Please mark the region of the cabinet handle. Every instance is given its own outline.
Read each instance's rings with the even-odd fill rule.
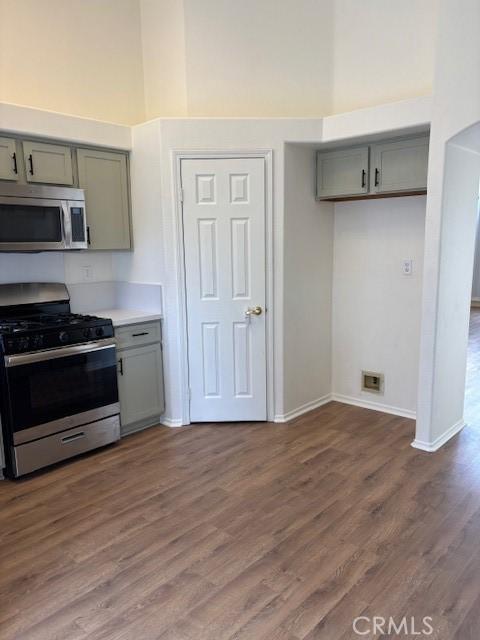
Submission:
[[[13,170],[15,174],[18,174],[18,169],[17,162],[16,153],[15,151],[12,155],[13,165]]]
[[[137,337],[142,336],[149,335],[149,332],[142,332],[138,333],[134,333],[133,332],[132,337]]]
[[[362,171],[362,180],[361,187],[364,188],[366,187],[366,172],[364,168]]]
[[[32,176],[34,175],[33,162],[33,158],[31,153],[28,158],[30,169],[29,167],[29,172]]]
[[[119,365],[120,367],[119,372],[122,377],[123,375],[123,360],[122,356],[119,360]]]
[[[90,245],[91,243],[90,231],[90,227],[91,226],[87,225],[87,244]]]
[[[375,186],[379,186],[379,170],[377,167],[375,170],[375,179],[374,184]]]

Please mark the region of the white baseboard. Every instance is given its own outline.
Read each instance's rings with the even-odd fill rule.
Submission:
[[[415,420],[416,418],[416,412],[409,410],[368,400],[340,394],[332,393],[331,400],[346,404],[390,414]]]
[[[273,421],[276,423],[286,423],[308,412],[318,408],[332,401],[351,405],[412,419],[416,418],[415,412],[388,405],[373,402],[339,394],[327,394],[318,398],[284,414],[275,414]],[[185,422],[180,419],[174,419],[161,417],[161,424],[171,427],[176,427],[185,426]]]
[[[166,417],[162,416],[160,422],[162,425],[174,428],[177,427],[185,426],[184,420],[180,419],[173,419]]]
[[[410,444],[414,448],[428,452],[435,452],[441,447],[449,440],[461,431],[465,425],[464,419],[461,419],[440,436],[432,442],[427,442],[416,439]]]
[[[332,400],[331,393],[321,397],[284,414],[278,414],[274,416],[274,423],[284,423],[288,422],[301,415],[308,412],[320,407]]]

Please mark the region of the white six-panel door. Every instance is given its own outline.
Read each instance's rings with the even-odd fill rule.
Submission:
[[[220,159],[184,159],[181,164],[185,262],[191,421],[235,421],[266,420],[265,224],[265,164],[262,158],[246,158]]]

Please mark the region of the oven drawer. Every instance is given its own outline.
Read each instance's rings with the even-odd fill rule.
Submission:
[[[137,324],[118,328],[115,331],[115,337],[117,341],[117,349],[121,349],[133,346],[138,346],[161,341],[161,330],[160,321]]]
[[[120,429],[119,416],[117,415],[96,422],[62,432],[14,447],[14,456],[15,476],[19,476],[98,447],[111,443],[119,439],[120,435]]]

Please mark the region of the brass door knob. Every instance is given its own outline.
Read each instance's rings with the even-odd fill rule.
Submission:
[[[250,316],[254,315],[259,316],[262,314],[263,310],[261,306],[257,306],[253,307],[249,307],[245,313],[246,316]]]

